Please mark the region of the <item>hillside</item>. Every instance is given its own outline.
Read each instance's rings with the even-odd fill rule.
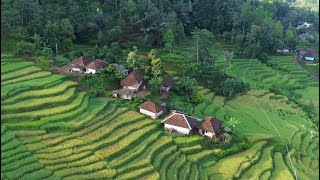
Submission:
[[[199,92],[206,96],[206,101],[198,105],[191,112],[198,117],[213,116],[224,120],[229,116],[237,117],[241,122],[236,129],[236,133],[247,138],[250,142],[242,148],[234,150],[209,146],[203,138],[195,135],[187,137],[171,135],[165,132],[159,123],[124,107],[119,107],[112,99],[104,98],[91,98],[84,92],[80,92],[76,83],[66,80],[63,76],[51,74],[34,66],[32,62],[23,61],[9,57],[1,57],[1,138],[1,175],[2,179],[91,179],[95,178],[108,179],[226,179],[234,178],[239,179],[294,179],[294,172],[292,166],[297,169],[297,175],[299,179],[319,179],[319,136],[316,128],[303,110],[284,96],[274,94],[266,90],[252,90],[247,94],[225,103],[222,96],[217,96],[209,90],[199,86]],[[261,110],[252,98],[259,102],[265,110],[274,126],[270,124]],[[286,76],[274,74],[267,77],[283,79],[287,81]],[[247,75],[249,84],[258,84],[256,80],[249,77],[260,77]],[[302,77],[306,77],[298,74],[292,82],[292,87]],[[306,86],[315,87],[315,83],[311,80],[306,82]],[[255,63],[255,66],[271,71],[268,67]],[[290,157],[285,149],[283,144],[288,144]],[[232,66],[228,71],[238,72],[232,69],[242,66]],[[219,152],[232,151],[224,155]]]

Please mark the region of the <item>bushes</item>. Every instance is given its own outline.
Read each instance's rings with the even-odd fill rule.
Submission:
[[[245,94],[243,93],[247,92],[247,88],[249,91],[249,86],[233,78],[230,78],[222,82],[221,83],[221,87],[214,88],[218,95],[219,94],[224,96],[228,99],[231,99],[240,94]]]
[[[48,60],[45,56],[39,56],[35,61],[35,65],[41,67],[49,67],[50,65],[53,61],[52,60]]]
[[[54,58],[54,62],[58,64],[59,65],[65,65],[69,63],[70,62],[69,59],[61,55],[56,56]]]
[[[23,41],[21,41],[16,44],[16,52],[14,52],[18,55],[31,55],[29,56],[35,55],[36,51],[36,47],[35,44],[29,42]]]

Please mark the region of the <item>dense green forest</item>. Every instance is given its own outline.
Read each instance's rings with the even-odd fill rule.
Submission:
[[[119,45],[115,43],[137,45],[141,48],[150,48],[164,46],[171,48],[201,29],[205,29],[209,32],[199,31],[197,37],[204,37],[211,36],[237,45],[237,56],[256,57],[262,60],[267,59],[267,55],[275,52],[280,48],[289,48],[293,50],[302,47],[313,47],[318,49],[319,25],[319,16],[318,11],[319,1],[293,0],[288,1],[280,0],[177,0],[98,0],[94,1],[84,0],[69,0],[65,1],[47,0],[1,0],[1,39],[26,40],[39,46],[43,44],[54,51],[67,52],[74,43],[81,43],[101,46],[105,45],[113,47]],[[313,24],[310,28],[296,28],[304,22]],[[303,34],[308,34],[310,38],[303,38]]]

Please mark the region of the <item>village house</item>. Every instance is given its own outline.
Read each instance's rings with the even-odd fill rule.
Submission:
[[[104,61],[100,60],[97,60],[93,61],[84,67],[86,67],[86,69],[85,73],[90,74],[94,74],[98,72],[98,70],[107,66],[107,63]]]
[[[123,66],[118,64],[113,64],[116,70],[120,72],[125,76],[127,76],[129,72],[128,68],[127,70],[126,67]]]
[[[211,117],[206,117],[203,121],[201,125],[199,127],[199,134],[203,136],[207,137],[211,139],[216,137],[220,132],[221,130],[221,126],[223,123],[223,121],[215,119]]]
[[[174,111],[173,111],[166,117],[165,117],[163,121],[161,121],[164,125],[164,129],[169,131],[172,132],[177,132],[179,133],[188,135],[189,134],[196,128],[198,118],[197,120],[197,118],[186,115],[180,112]]]
[[[142,85],[144,81],[144,77],[142,73],[139,71],[134,71],[130,73],[129,74],[129,75],[120,82],[120,84],[123,88],[124,89],[128,89],[132,90],[136,92],[137,91],[141,88],[143,89],[145,88],[145,84],[144,87],[141,87],[141,85]]]
[[[134,71],[130,73],[129,74],[129,75],[123,79],[120,83],[120,84],[122,87],[122,89],[113,91],[113,97],[117,97],[119,96],[123,98],[123,99],[127,99],[131,100],[134,97],[136,97],[136,92],[137,92],[142,89],[145,89],[146,87],[146,82],[142,73],[138,71]]]
[[[91,58],[86,56],[82,56],[78,58],[73,61],[72,61],[71,65],[69,69],[69,71],[74,72],[82,73],[86,72],[86,66],[92,62],[93,61],[95,61]]]
[[[126,89],[122,89],[118,90],[114,90],[113,93],[113,97],[118,97],[118,96],[122,98],[123,99],[131,100],[131,99],[135,97],[135,93],[134,90]]]
[[[312,62],[320,60],[319,59],[319,55],[314,49],[308,48],[309,49],[300,50],[299,52],[300,58],[306,61]]]
[[[164,78],[160,87],[159,86],[160,92],[160,98],[165,98],[169,96],[170,92],[169,92],[172,87],[174,83],[174,82],[171,78],[167,77],[164,77]]]
[[[161,115],[162,115],[164,111],[164,107],[157,104],[151,101],[147,101],[145,102],[139,106],[140,110],[140,113],[144,114],[151,117],[152,119],[156,119]]]
[[[174,82],[171,78],[167,77],[164,77],[163,80],[162,84],[160,88],[161,91],[165,91],[168,92],[171,88],[172,87]]]
[[[99,69],[103,68],[107,66],[107,64],[105,61],[99,60],[95,60],[89,57],[85,56],[81,56],[73,61],[70,66],[69,71],[74,72],[80,73],[93,74],[97,73]]]

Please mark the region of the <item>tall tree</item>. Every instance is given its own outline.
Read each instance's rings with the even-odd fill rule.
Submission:
[[[145,33],[146,37],[146,43],[151,43],[151,45],[153,45],[160,46],[161,42],[161,38],[162,32],[164,28],[165,24],[164,20],[164,16],[162,12],[153,4],[149,4],[147,8],[146,12],[144,12],[144,16],[139,20],[138,19],[137,23],[139,26],[141,31]]]
[[[97,35],[98,39],[98,44],[101,45],[105,29],[106,29],[108,21],[107,19],[107,15],[104,13],[102,9],[98,8],[97,9],[97,13],[92,17],[92,21],[88,23],[91,28],[93,28],[98,31]]]
[[[194,41],[195,54],[195,59],[197,63],[204,64],[213,64],[213,58],[209,50],[214,44],[214,36],[212,33],[205,29],[197,29],[192,32],[192,33]]]
[[[170,29],[166,31],[164,35],[164,40],[166,49],[170,51],[170,53],[172,52],[172,48],[174,44],[174,34],[172,30]]]
[[[224,74],[226,74],[226,70],[229,63],[233,58],[234,54],[233,50],[232,52],[226,51],[224,51],[224,60],[225,64],[224,69]]]

